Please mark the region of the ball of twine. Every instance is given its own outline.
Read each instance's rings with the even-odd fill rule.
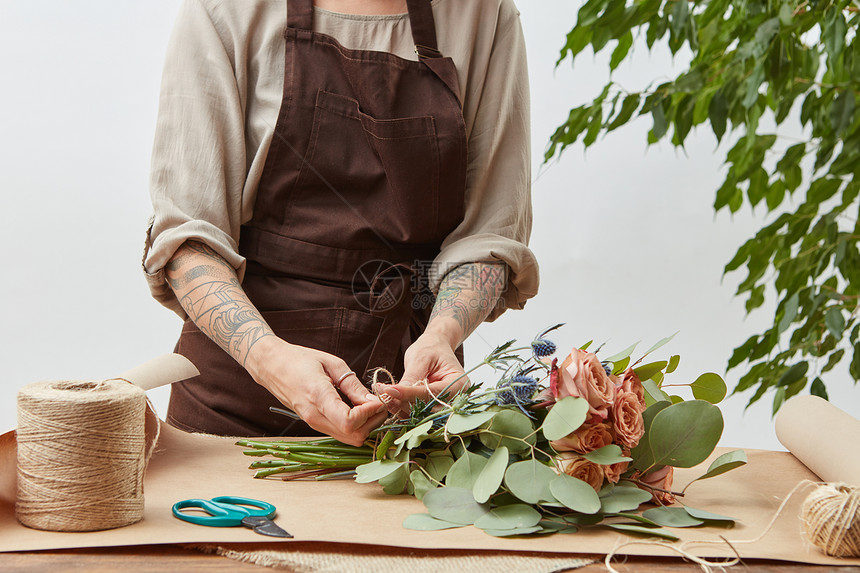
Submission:
[[[811,492],[801,507],[801,518],[807,538],[828,555],[839,557],[860,557],[860,488],[838,483],[821,485]]]
[[[17,433],[18,487],[15,515],[23,525],[37,529],[56,531],[89,531],[115,528],[138,522],[143,516],[143,473],[146,465],[144,428],[146,404],[145,391],[125,381],[109,380],[101,382],[74,381],[66,382],[39,382],[25,386],[18,393],[18,428]]]

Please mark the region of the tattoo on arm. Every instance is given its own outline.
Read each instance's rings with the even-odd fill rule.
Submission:
[[[166,267],[168,283],[177,295],[180,303],[190,317],[201,330],[243,366],[251,347],[260,339],[273,333],[268,325],[247,297],[239,282],[234,269],[213,250],[204,244],[189,240],[178,250]]]
[[[447,273],[441,284],[430,318],[431,322],[436,316],[447,316],[455,319],[462,329],[464,338],[470,334],[489,314],[496,305],[507,284],[507,265],[503,263],[472,263],[459,266]]]

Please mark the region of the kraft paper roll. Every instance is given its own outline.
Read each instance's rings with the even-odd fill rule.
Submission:
[[[32,528],[54,531],[92,531],[120,527],[140,521],[144,513],[143,476],[147,460],[145,428],[146,396],[143,390],[124,380],[99,381],[35,382],[22,388],[18,395],[18,431],[16,516],[22,524]]]
[[[831,482],[840,482],[860,487],[860,421],[823,399],[816,396],[809,395],[795,397],[787,401],[779,410],[775,420],[775,429],[779,441],[797,458],[824,481]]]
[[[822,398],[810,395],[792,398],[782,406],[775,421],[776,433],[781,443],[805,465],[826,482],[810,493],[801,507],[801,519],[807,539],[827,554],[838,557],[860,557],[860,472],[860,422]]]

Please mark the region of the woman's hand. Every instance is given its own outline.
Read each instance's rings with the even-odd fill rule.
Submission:
[[[433,396],[439,396],[442,391],[452,396],[468,383],[463,368],[455,354],[451,339],[435,329],[428,328],[407,350],[404,357],[405,372],[399,384],[391,385],[380,385],[377,389],[378,393],[392,397],[388,404],[388,411],[397,414],[404,414],[408,413],[410,403],[419,398],[425,402],[433,401]],[[441,326],[440,322],[435,326]]]
[[[387,414],[381,401],[366,390],[355,375],[340,380],[350,369],[344,361],[327,353],[290,344],[277,337],[244,292],[234,269],[207,245],[189,240],[178,249],[166,267],[168,282],[188,315],[202,331],[248,370],[252,377],[305,420],[312,427],[346,443],[360,446],[371,430],[383,422]],[[353,404],[352,408],[343,401],[335,388],[335,382]]]
[[[342,375],[351,371],[343,360],[324,352],[290,344],[271,334],[262,338],[253,346],[248,354],[245,365],[252,377],[312,427],[345,443],[360,446],[370,432],[382,423],[388,415],[385,405],[364,387],[354,373],[341,380]],[[353,403],[352,408],[343,401],[334,385],[339,380],[339,390]]]
[[[447,389],[452,396],[469,382],[455,354],[455,350],[476,327],[487,317],[498,302],[507,284],[507,268],[505,264],[497,261],[462,264],[449,271],[443,279],[425,332],[407,349],[404,359],[405,371],[400,383],[390,386],[380,386],[377,393],[390,395],[389,411],[396,413],[407,413],[409,403],[419,398],[426,402]]]

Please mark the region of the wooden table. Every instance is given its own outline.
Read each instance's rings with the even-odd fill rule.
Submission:
[[[0,553],[0,570],[18,573],[50,573],[79,572],[96,573],[122,571],[132,571],[136,573],[161,573],[172,570],[185,573],[260,572],[273,570],[262,566],[244,563],[218,556],[205,554],[173,545],[149,545],[143,546],[77,549],[31,552]],[[738,572],[749,573],[860,573],[860,566],[839,567],[810,565],[766,560],[748,560],[735,567]],[[670,573],[699,570],[698,565],[674,558],[628,557],[622,562],[616,562],[614,566],[620,571],[656,573]],[[571,571],[594,573],[606,570],[603,564],[603,556],[582,556],[596,559],[596,563]]]

